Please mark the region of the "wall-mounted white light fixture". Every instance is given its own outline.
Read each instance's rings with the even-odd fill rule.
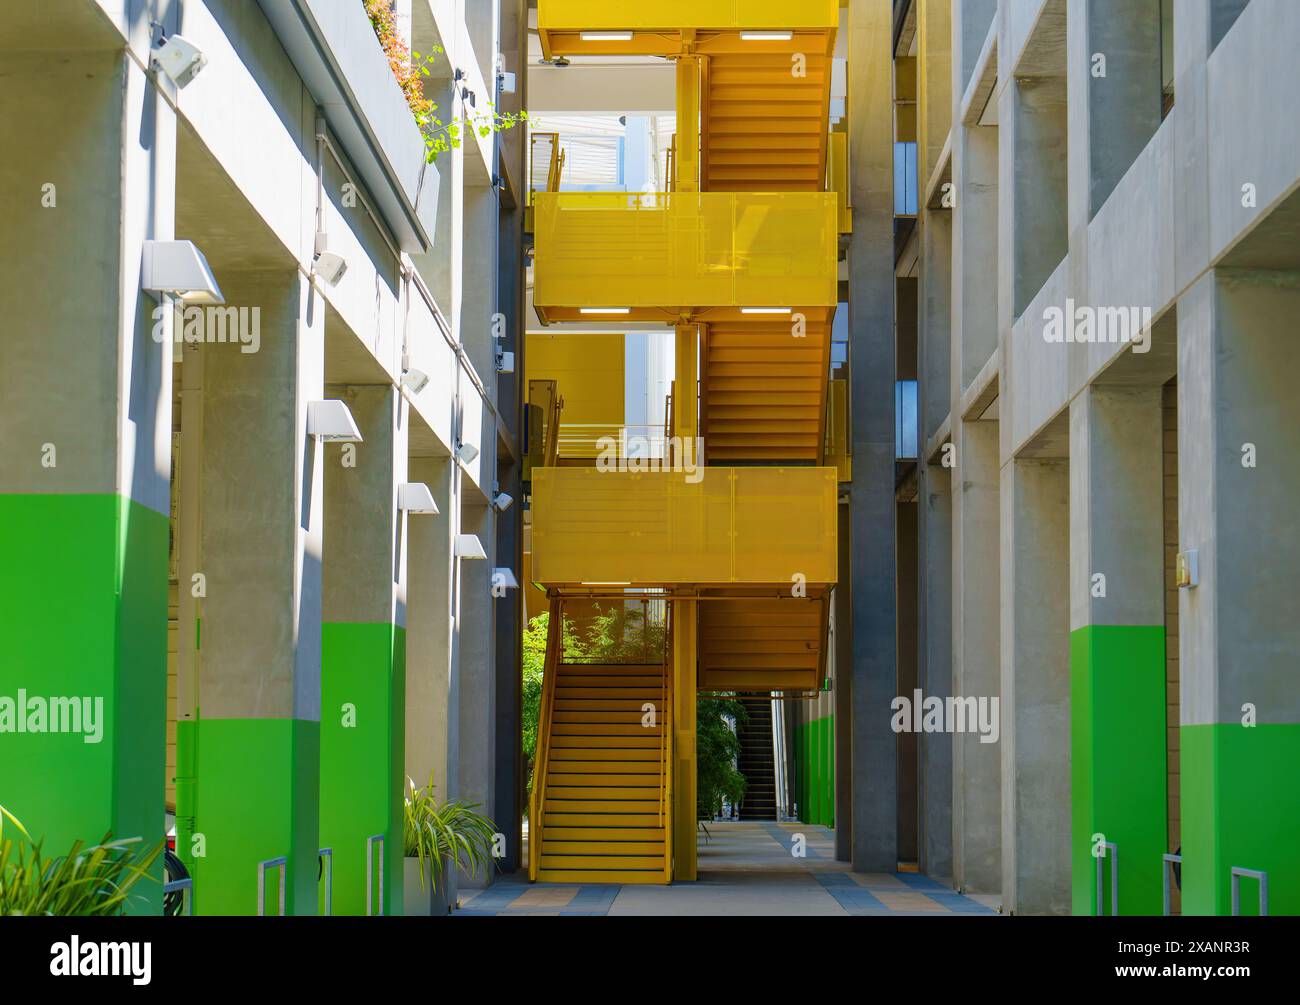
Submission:
[[[793,37],[793,32],[788,30],[776,30],[774,31],[744,31],[740,32],[740,38],[745,41],[790,41]]]
[[[337,399],[308,402],[307,419],[307,431],[308,435],[317,437],[324,442],[364,442],[346,403]]]
[[[455,555],[459,558],[469,560],[485,560],[487,556],[478,537],[471,534],[458,534],[455,543]]]
[[[412,368],[407,368],[403,373],[401,380],[401,385],[413,394],[418,394],[429,382],[429,377],[427,373],[418,369]]]
[[[491,579],[493,585],[506,589],[517,589],[519,585],[516,577],[511,569],[504,567],[497,567],[493,569]]]
[[[1176,584],[1178,588],[1193,588],[1199,585],[1199,571],[1198,550],[1192,549],[1177,554],[1176,569]]]
[[[142,290],[156,294],[170,294],[186,302],[204,304],[221,304],[225,302],[221,291],[203,255],[192,241],[167,241],[147,240],[143,243],[142,266]]]
[[[313,271],[331,285],[337,285],[347,270],[347,263],[343,256],[335,252],[330,251],[328,245],[328,235],[323,232],[315,234],[315,256],[313,262]]]
[[[462,464],[469,465],[479,456],[479,452],[478,448],[471,444],[462,442],[456,451],[456,457]]]
[[[514,352],[499,351],[496,355],[496,368],[499,373],[510,374],[514,372],[515,366],[515,356]]]
[[[426,483],[400,483],[398,489],[398,503],[399,509],[411,514],[440,514],[432,493]]]
[[[498,492],[494,497],[492,501],[493,506],[499,512],[504,512],[509,509],[513,502],[513,498],[510,494],[502,492]]]
[[[174,34],[169,37],[162,38],[152,51],[151,62],[152,66],[162,71],[179,88],[185,87],[201,70],[207,63],[207,59],[198,47],[180,35]]]

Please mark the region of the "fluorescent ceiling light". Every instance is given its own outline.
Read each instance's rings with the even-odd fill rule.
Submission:
[[[439,510],[427,484],[426,483],[403,483],[399,485],[398,494],[398,504],[400,509],[409,513],[420,513],[439,514]]]
[[[589,308],[585,307],[580,309],[580,313],[584,315],[625,315],[630,314],[630,308],[626,307],[594,308]]]
[[[634,34],[632,31],[586,31],[580,33],[582,41],[632,41]]]
[[[185,240],[175,241],[145,240],[143,244],[142,261],[142,290],[157,294],[170,294],[184,301],[193,303],[224,304],[224,298],[205,258],[193,242]]]
[[[349,409],[343,401],[335,399],[309,402],[307,412],[307,434],[328,442],[364,442]]]
[[[583,581],[580,585],[587,586],[631,586],[631,581]]]
[[[791,40],[794,32],[786,30],[787,31],[744,31],[740,32],[740,39],[747,41],[759,41],[763,40],[774,41],[787,41]]]
[[[741,309],[741,314],[752,315],[766,315],[770,314],[787,315],[791,313],[793,309],[786,307],[747,307]]]

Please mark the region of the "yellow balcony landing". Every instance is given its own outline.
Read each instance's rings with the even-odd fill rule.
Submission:
[[[652,316],[657,320],[693,308],[832,309],[837,301],[838,213],[835,192],[606,193],[537,193],[535,200],[535,305],[543,321]],[[602,308],[620,312],[601,315]]]
[[[764,585],[787,589],[798,582],[813,587],[834,583],[837,572],[837,471],[826,467],[705,467],[689,472],[644,472],[558,467],[533,470],[532,576],[536,581],[553,588],[591,588]]]

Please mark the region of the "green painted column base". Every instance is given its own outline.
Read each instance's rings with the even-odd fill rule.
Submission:
[[[1167,850],[1167,804],[1166,707],[1164,625],[1152,626],[1087,626],[1071,632],[1071,702],[1072,914],[1111,913],[1109,853],[1103,864],[1103,902],[1098,912],[1094,850],[1099,839],[1116,844],[1119,853],[1119,914],[1157,915],[1162,912],[1162,856]]]
[[[1182,912],[1187,915],[1226,915],[1231,913],[1231,868],[1236,867],[1268,872],[1269,915],[1300,915],[1300,724],[1261,724],[1251,727],[1231,723],[1182,726],[1181,735]],[[1249,878],[1240,880],[1241,915],[1258,914],[1258,884]]]
[[[193,817],[193,833],[183,832],[178,825],[177,852],[194,877],[194,913],[208,915],[256,915],[258,862],[287,857],[285,914],[314,916],[323,902],[323,883],[318,878],[318,844],[320,724],[311,720],[276,718],[208,719],[178,723],[178,762],[194,764],[193,782],[177,786],[178,818]],[[279,914],[279,869],[266,870],[265,914]]]
[[[66,854],[76,839],[93,845],[110,833],[115,838],[142,838],[142,846],[152,846],[163,840],[166,750],[168,517],[116,494],[0,494],[0,720],[0,803],[21,820],[49,857]],[[132,913],[161,912],[161,855],[154,883],[138,883]]]
[[[320,832],[322,845],[334,850],[333,914],[362,915],[367,911],[367,838],[383,834],[382,902],[385,915],[402,915],[404,866],[403,817],[405,774],[405,629],[389,623],[324,623],[322,633],[322,710],[320,762]],[[380,868],[378,847],[371,848],[372,908],[377,908]],[[427,785],[429,779],[415,779],[417,786]]]

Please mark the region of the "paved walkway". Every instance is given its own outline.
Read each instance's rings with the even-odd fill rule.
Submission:
[[[834,832],[821,826],[792,823],[725,822],[709,824],[709,836],[699,835],[699,881],[662,886],[603,884],[529,884],[521,875],[499,878],[489,889],[462,893],[461,916],[512,915],[626,916],[631,915],[751,915],[774,916],[834,915],[995,915],[989,904],[962,895],[928,877],[909,873],[852,874],[845,863],[834,861]]]

